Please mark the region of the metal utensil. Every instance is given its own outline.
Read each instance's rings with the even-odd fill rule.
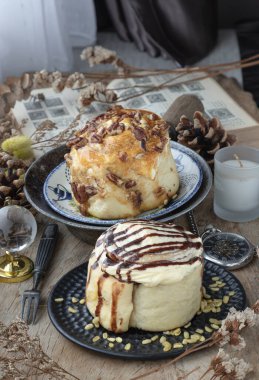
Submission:
[[[186,214],[190,229],[192,233],[198,236],[199,236],[199,232],[197,224],[195,219],[194,214],[192,210],[191,210],[186,213]]]
[[[22,308],[21,313],[21,318],[25,320],[29,325],[30,323],[34,324],[39,304],[40,298],[40,292],[38,288],[40,282],[49,265],[51,259],[53,255],[54,248],[57,240],[58,234],[58,224],[49,223],[46,227],[41,238],[37,253],[33,275],[33,287],[31,290],[27,290],[23,293],[21,303]]]

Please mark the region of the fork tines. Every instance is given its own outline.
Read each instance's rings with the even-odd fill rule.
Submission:
[[[36,315],[39,304],[40,297],[38,292],[32,291],[25,291],[22,296],[21,302],[22,304],[21,317],[27,324],[31,324],[30,323],[34,324],[36,317]]]

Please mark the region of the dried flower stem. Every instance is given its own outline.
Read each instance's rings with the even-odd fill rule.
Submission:
[[[28,326],[22,321],[18,320],[7,326],[0,322],[0,338],[1,343],[0,350],[1,348],[0,361],[2,366],[1,368],[3,376],[2,379],[24,378],[28,379],[33,378],[38,378],[45,375],[50,379],[65,380],[80,380],[79,378],[71,374],[56,363],[43,351],[38,337],[30,337],[28,333]]]
[[[178,356],[171,360],[167,363],[159,367],[132,378],[129,380],[136,380],[141,379],[159,371],[162,369],[166,368],[184,357],[189,355],[190,354],[212,346],[217,343],[219,339],[216,341],[211,337],[209,338],[203,342],[199,343],[188,349]]]
[[[195,372],[201,368],[199,367],[197,367],[193,369],[187,373],[177,378],[177,380],[183,380],[187,378],[187,377]]]
[[[221,328],[215,332],[214,332],[212,336],[206,340],[195,345],[188,349],[178,356],[171,360],[167,363],[159,367],[154,369],[132,378],[129,380],[136,380],[141,379],[157,372],[171,365],[186,356],[190,354],[213,346],[217,344],[222,346],[228,343],[234,347],[240,345],[240,339],[239,332],[246,327],[250,327],[254,326],[258,319],[259,309],[259,302],[257,301],[251,308],[247,308],[243,311],[238,311],[233,308],[231,308],[226,318],[222,322]],[[211,379],[215,378],[214,375]],[[218,358],[220,357],[218,353]],[[247,365],[246,363],[243,364]]]
[[[119,74],[115,72],[111,71],[107,71],[95,73],[84,73],[85,78],[90,79],[94,79],[101,80],[105,79],[108,80],[117,79],[132,78],[136,78],[146,76],[154,76],[166,74],[177,74],[182,73],[187,74],[210,71],[208,72],[216,71],[225,72],[229,71],[234,69],[243,68],[254,66],[259,64],[259,53],[248,58],[242,60],[226,63],[201,66],[188,67],[172,69],[146,69],[136,68],[135,70],[125,74]]]

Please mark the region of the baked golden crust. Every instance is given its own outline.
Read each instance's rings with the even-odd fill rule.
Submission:
[[[169,145],[168,126],[164,120],[155,114],[149,111],[126,109],[117,107],[87,123],[83,129],[76,133],[76,137],[68,144],[71,148],[70,154],[66,156],[67,163],[70,168],[71,178],[71,185],[74,197],[83,214],[90,214],[98,218],[111,219],[135,216],[144,211],[161,206],[175,195],[179,186],[179,179]]]

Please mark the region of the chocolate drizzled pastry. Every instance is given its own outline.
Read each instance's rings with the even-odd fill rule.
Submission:
[[[101,325],[107,329],[116,332],[126,331],[131,327],[136,327],[144,330],[155,331],[169,330],[187,323],[200,308],[203,265],[202,251],[203,252],[201,239],[190,232],[179,226],[142,220],[135,220],[114,225],[101,235],[98,241],[89,261],[86,291],[86,303],[91,314],[98,317]]]
[[[133,217],[145,211],[162,206],[167,203],[176,194],[179,187],[179,178],[169,144],[168,125],[163,119],[150,111],[126,109],[120,107],[116,107],[88,122],[82,130],[77,132],[72,140],[68,142],[70,153],[66,155],[66,162],[70,169],[70,178],[74,199],[80,208],[81,212],[103,219],[113,219]],[[163,192],[157,191],[163,187]],[[93,189],[90,193],[85,190]]]

